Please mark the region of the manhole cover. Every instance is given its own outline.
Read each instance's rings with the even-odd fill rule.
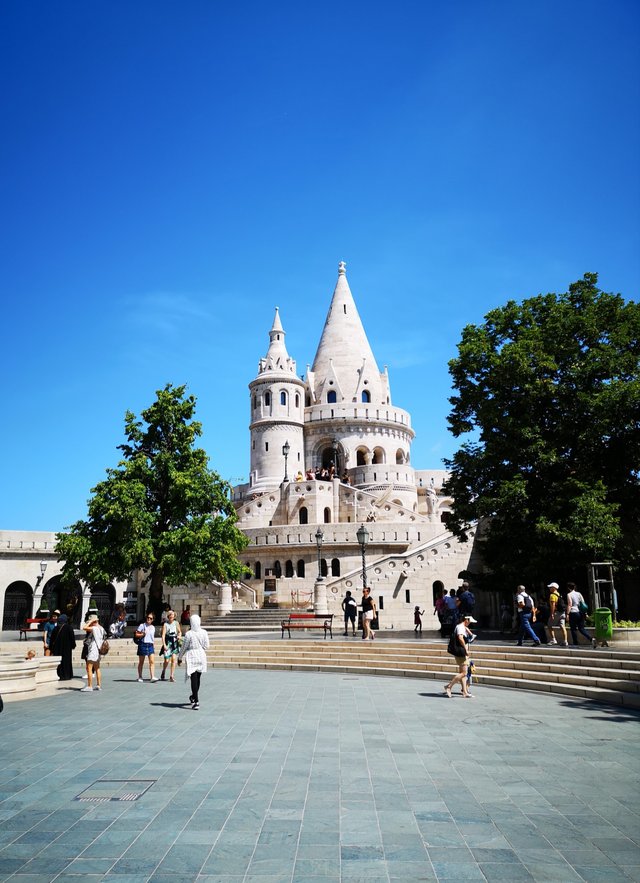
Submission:
[[[79,801],[97,803],[115,801],[136,801],[158,780],[97,780],[74,798]]]

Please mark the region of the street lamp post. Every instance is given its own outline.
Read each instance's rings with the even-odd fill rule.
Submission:
[[[339,478],[341,477],[340,474],[338,459],[338,447],[339,443],[337,438],[334,437],[332,440],[333,460],[335,472],[335,476]]]
[[[284,471],[284,482],[288,482],[287,461],[290,450],[290,446],[287,440],[285,443],[282,448],[282,452],[284,457],[285,464]]]
[[[324,536],[323,532],[319,526],[315,536],[317,548],[318,564],[318,570],[317,581],[319,582],[323,580],[323,577],[321,567],[321,553],[323,540]]]
[[[362,523],[356,534],[358,542],[361,548],[362,558],[362,573],[363,591],[367,586],[366,561],[366,547],[369,540],[369,532]]]

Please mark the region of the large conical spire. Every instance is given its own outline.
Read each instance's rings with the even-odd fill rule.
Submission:
[[[380,373],[355,304],[346,276],[346,264],[340,261],[337,281],[312,368],[307,376],[316,402],[326,397],[329,391],[335,390],[338,402],[362,401],[363,393],[369,392],[369,401],[380,403],[387,402],[388,389],[385,376]]]

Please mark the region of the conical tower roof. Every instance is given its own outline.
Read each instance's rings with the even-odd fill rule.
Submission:
[[[270,341],[269,347],[266,356],[259,363],[259,375],[268,372],[296,373],[296,363],[288,354],[285,343],[285,333],[283,329],[279,314],[279,309],[276,305],[272,327],[269,333]]]
[[[381,375],[355,304],[346,276],[346,264],[340,261],[338,278],[311,371],[308,378],[317,402],[330,389],[336,390],[339,402],[361,401],[362,392],[368,389],[372,401],[379,403],[385,401],[388,394],[388,386],[385,382],[386,375]]]

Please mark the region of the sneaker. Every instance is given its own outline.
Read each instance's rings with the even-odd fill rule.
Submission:
[[[451,689],[451,688],[447,686],[447,687],[444,688],[444,692],[447,697],[448,698],[452,698]]]
[[[597,649],[597,645],[598,646],[596,638],[592,638],[592,647],[593,649]]]
[[[538,648],[541,646],[541,642],[539,641],[535,642],[532,645],[533,648]]]
[[[165,672],[162,672],[160,680],[161,679],[163,682],[165,679]]]
[[[170,682],[175,682],[175,678],[173,677],[171,677],[169,678]]]
[[[152,683],[158,682],[159,679],[156,677],[152,677],[150,680],[151,684]]]
[[[554,639],[550,641],[547,643],[550,645],[557,645],[557,643],[558,643],[556,639]]]
[[[348,632],[345,631],[343,634],[343,636],[348,636]]]
[[[89,686],[83,686],[85,687],[81,688],[80,692],[93,692],[93,688]]]
[[[569,645],[567,641],[561,643],[561,646],[566,647],[570,646]]]
[[[200,707],[198,702],[194,702],[192,706],[192,710],[199,710],[199,706]]]
[[[468,693],[467,694],[463,696],[463,698],[468,699],[473,699],[476,697],[472,694]]]
[[[139,677],[137,678],[137,682],[142,683],[143,683],[143,678]]]
[[[101,686],[97,686],[93,689],[96,691],[101,691]]]
[[[82,679],[86,680],[88,677],[88,676],[86,673],[82,675]]]

